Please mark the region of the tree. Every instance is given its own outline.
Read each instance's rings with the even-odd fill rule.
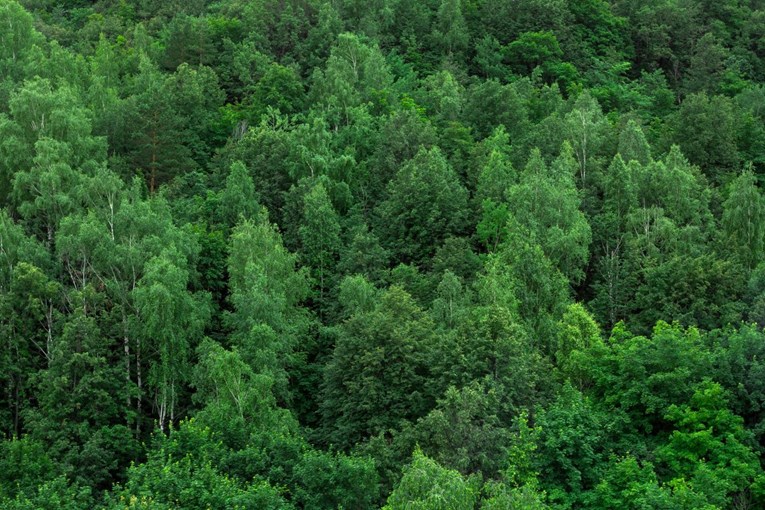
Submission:
[[[503,124],[492,132],[491,136],[483,141],[480,148],[483,156],[480,160],[480,165],[475,185],[474,201],[479,205],[488,198],[497,204],[503,202],[506,197],[506,192],[509,187],[517,183],[517,172],[513,167],[510,158],[510,138]]]
[[[390,252],[382,247],[379,239],[374,232],[370,232],[368,225],[365,223],[349,228],[345,234],[348,239],[340,254],[340,258],[337,265],[338,274],[351,275],[357,274],[362,275],[374,283],[379,284],[385,280],[388,274],[387,270],[390,257]]]
[[[132,387],[124,384],[122,365],[113,362],[112,352],[117,351],[114,339],[106,337],[100,329],[95,317],[103,313],[102,297],[89,287],[85,292],[73,291],[69,297],[78,306],[67,318],[52,347],[51,360],[47,368],[37,374],[35,389],[36,406],[25,414],[25,427],[30,435],[45,444],[50,455],[57,460],[60,470],[81,486],[102,489],[110,488],[140,449],[123,417],[133,411],[126,408],[126,395],[132,393]]]
[[[601,153],[604,144],[609,133],[610,127],[602,112],[599,103],[587,92],[583,92],[575,101],[572,109],[565,117],[565,130],[567,138],[570,142],[579,167],[579,186],[585,191],[588,187],[588,176],[597,168],[598,162],[597,158]]]
[[[69,149],[67,144],[48,139],[41,139],[35,145],[36,156],[30,170],[17,172],[13,181],[19,211],[45,241],[50,251],[54,246],[54,235],[59,223],[64,216],[74,211],[79,204],[72,192],[80,185],[82,174],[72,168],[67,161]]]
[[[376,307],[376,302],[379,298],[379,292],[363,275],[354,275],[352,276],[346,276],[340,284],[338,299],[346,317],[351,317],[357,314],[370,312]]]
[[[630,119],[622,130],[619,136],[618,152],[626,163],[634,159],[642,165],[647,165],[651,160],[651,149],[640,126],[634,120]]]
[[[461,322],[462,316],[465,312],[468,304],[469,297],[465,295],[461,279],[448,269],[445,270],[436,290],[437,297],[433,300],[432,306],[432,310],[434,317],[439,324],[448,329],[453,329],[457,324]]]
[[[671,141],[679,146],[685,156],[694,164],[699,166],[712,181],[718,183],[722,182],[722,173],[729,171],[739,165],[739,156],[736,144],[736,110],[731,100],[722,96],[709,96],[703,93],[689,95],[669,121],[670,125]]]
[[[251,367],[244,361],[237,350],[227,350],[212,340],[204,339],[197,348],[199,362],[194,366],[193,383],[196,389],[195,399],[206,406],[197,416],[204,422],[209,414],[218,413],[241,429],[250,426],[273,428],[276,415],[274,411],[276,403],[272,393],[273,381],[268,374],[255,374]]]
[[[317,510],[340,508],[372,508],[377,502],[379,495],[379,477],[376,471],[374,462],[371,458],[324,452],[320,450],[310,450],[305,453],[299,463],[294,466],[294,476],[298,486],[295,492],[297,500],[301,502],[302,508]]]
[[[81,205],[78,188],[84,175],[93,175],[106,159],[105,139],[92,135],[90,114],[84,107],[74,88],[64,85],[54,87],[48,79],[35,78],[14,92],[9,102],[10,117],[0,121],[3,142],[0,148],[0,170],[13,187],[0,190],[5,200],[12,199],[12,203],[24,217],[30,229],[46,241],[49,250],[53,250],[54,235],[60,220]]]
[[[232,343],[238,347],[243,357],[256,374],[270,375],[274,382],[274,392],[278,401],[289,402],[287,369],[293,362],[298,339],[306,326],[304,314],[297,306],[307,296],[306,272],[296,270],[297,257],[285,249],[278,231],[266,218],[260,218],[257,223],[251,220],[242,220],[231,234],[228,266],[230,294],[228,298],[234,310],[227,315],[227,321],[232,329]]]
[[[435,461],[447,468],[456,470],[464,475],[479,472],[486,477],[495,477],[504,463],[507,452],[506,446],[509,442],[509,431],[503,427],[498,416],[499,405],[497,393],[481,384],[474,382],[460,389],[450,387],[431,412],[416,423],[414,433],[418,445]]]
[[[415,450],[411,463],[405,469],[400,483],[388,498],[384,510],[390,510],[409,509],[428,510],[442,509],[447,510],[467,510],[475,508],[478,502],[480,494],[480,478],[476,477],[465,478],[456,471],[445,468],[424,455],[420,450]]]
[[[555,351],[555,357],[558,367],[564,375],[570,378],[572,384],[578,384],[583,391],[583,381],[577,379],[577,373],[570,368],[577,363],[571,359],[572,354],[591,349],[601,343],[600,329],[596,321],[580,303],[570,304],[558,325],[558,332],[557,345]]]
[[[9,95],[22,80],[32,76],[33,69],[31,64],[35,63],[36,52],[41,50],[44,46],[44,41],[40,33],[35,30],[33,16],[22,7],[17,1],[4,1],[0,7],[0,25],[4,27],[3,34],[0,39],[0,75],[4,77],[0,85],[0,104],[5,105]]]
[[[488,286],[503,285],[503,279],[489,273],[481,279],[494,281],[478,281],[480,305],[471,307],[463,312],[463,318],[457,326],[454,339],[445,338],[438,357],[431,363],[440,375],[434,386],[440,389],[452,385],[465,388],[477,380],[481,382],[500,422],[506,427],[512,423],[513,417],[522,409],[528,409],[548,398],[552,391],[551,368],[548,360],[542,354],[539,344],[543,343],[531,333],[513,308],[509,308],[499,299],[494,302],[487,302],[485,296],[480,296]],[[506,291],[512,293],[512,283]]]
[[[165,508],[192,509],[201,504],[210,509],[222,510],[233,506],[282,510],[293,508],[278,491],[262,480],[254,480],[248,483],[243,483],[220,472],[214,465],[212,456],[204,451],[196,452],[196,459],[191,455],[174,456],[171,451],[179,435],[189,432],[174,430],[169,439],[159,440],[144,463],[134,465],[129,468],[125,484],[115,488],[107,501],[107,507],[111,510],[139,508]],[[214,445],[214,438],[208,436],[199,438]],[[193,423],[185,423],[182,427],[194,427]]]
[[[495,79],[503,81],[507,79],[509,74],[503,63],[505,48],[496,38],[490,35],[486,35],[476,43],[476,55],[474,59],[474,65],[476,65],[486,79]]]
[[[220,214],[225,225],[230,228],[235,226],[241,218],[255,220],[264,213],[259,203],[257,191],[249,171],[241,161],[235,161],[231,166],[223,189],[220,194],[221,209]]]
[[[555,61],[559,61],[563,54],[558,41],[554,34],[548,31],[543,31],[539,32],[524,32],[514,41],[507,46],[506,54],[511,66],[517,73],[524,74],[530,74],[537,66],[549,64]]]
[[[763,258],[763,250],[765,250],[765,232],[762,228],[765,217],[765,202],[757,186],[754,174],[749,168],[736,178],[730,185],[728,197],[723,206],[722,226],[729,248],[742,262],[751,271]]]
[[[417,110],[418,106],[412,102],[412,107],[395,112],[384,120],[381,125],[379,142],[369,163],[377,170],[363,177],[358,195],[363,204],[367,207],[373,207],[385,198],[386,188],[405,164],[416,156],[422,148],[429,148],[437,144],[436,128]]]
[[[541,479],[548,483],[542,485],[547,489],[549,501],[554,504],[566,506],[574,506],[582,504],[586,501],[586,492],[594,488],[600,479],[600,475],[613,444],[610,435],[614,418],[599,408],[592,400],[566,384],[554,402],[547,408],[536,416],[536,426],[539,430],[537,443],[538,449],[537,463]]]
[[[661,321],[655,327],[651,337],[633,336],[620,322],[612,331],[610,341],[605,345],[597,343],[585,351],[585,355],[577,359],[577,369],[590,381],[599,400],[612,409],[619,409],[630,417],[626,424],[628,430],[645,431],[664,430],[667,426],[666,412],[673,405],[684,405],[693,394],[692,388],[710,373],[712,360],[711,353],[704,345],[699,331],[693,328],[684,329],[678,325],[671,326]]]
[[[349,109],[368,102],[375,103],[382,100],[384,105],[393,79],[380,49],[375,45],[369,44],[357,35],[349,33],[343,33],[338,36],[336,44],[333,46],[324,71],[318,70],[314,72],[312,92],[314,99],[324,104],[327,109],[326,119],[332,127],[347,123]]]
[[[29,380],[36,366],[35,344],[44,345],[45,328],[40,327],[39,319],[46,317],[41,312],[50,306],[43,306],[46,294],[51,297],[51,292],[38,293],[50,285],[41,268],[49,268],[51,264],[49,254],[40,243],[26,235],[21,227],[14,222],[5,210],[0,210],[0,306],[2,310],[0,325],[3,341],[3,346],[0,364],[0,378],[5,389],[0,395],[0,424],[5,437],[19,437],[22,432],[22,414],[29,396]],[[32,273],[45,283],[42,287],[30,285],[31,281],[23,282],[26,273]],[[52,291],[57,290],[54,285],[50,287]],[[52,301],[44,304],[52,305]]]
[[[184,13],[179,13],[170,20],[166,28],[164,54],[162,59],[163,67],[170,72],[175,71],[180,65],[189,64],[197,66],[210,63],[212,59],[207,20],[190,16]]]
[[[217,76],[213,70],[206,66],[193,67],[183,63],[162,85],[169,108],[180,119],[179,130],[175,135],[187,150],[195,163],[203,168],[211,157],[216,140],[214,132],[219,113],[219,108],[223,106],[224,96]],[[144,115],[154,114],[152,109],[142,110]],[[153,107],[162,106],[154,102]],[[149,100],[159,98],[149,96]],[[141,85],[152,85],[145,82]]]
[[[57,298],[60,287],[39,268],[29,263],[6,258],[6,262],[11,262],[6,287],[0,295],[0,304],[3,312],[0,324],[3,334],[3,353],[2,362],[5,387],[2,402],[3,431],[7,437],[19,437],[24,430],[24,416],[33,397],[33,387],[32,382],[36,373],[50,365],[53,354]],[[4,234],[3,241],[9,240]]]
[[[460,0],[442,0],[437,13],[436,20],[436,26],[432,36],[438,46],[441,48],[442,54],[450,58],[460,55],[467,48],[470,36],[462,12]]]
[[[339,219],[330,201],[323,183],[318,182],[304,198],[303,223],[299,230],[304,261],[311,269],[319,290],[318,303],[320,316],[324,315],[326,307],[327,291],[332,287],[338,255],[341,247]]]
[[[581,202],[574,183],[573,172],[576,166],[571,147],[565,143],[560,155],[549,169],[542,159],[539,150],[533,150],[519,183],[507,189],[507,201],[513,216],[520,226],[528,230],[550,260],[569,280],[573,286],[577,284],[585,277],[583,270],[589,258],[589,246],[591,239],[591,230],[586,218],[580,210]]]
[[[673,508],[687,502],[688,496],[682,495],[675,497],[670,487],[660,484],[652,463],[648,462],[641,462],[632,455],[628,455],[624,457],[612,457],[608,465],[607,471],[593,492],[592,503],[593,508],[604,509],[617,507],[629,509],[654,508]],[[704,496],[694,494],[693,501],[695,508],[715,508],[707,505]],[[677,487],[682,490],[682,486]]]
[[[174,107],[170,85],[171,81],[166,79],[149,59],[145,57],[140,62],[140,72],[134,76],[132,86],[134,93],[135,109],[131,111],[136,117],[130,121],[137,127],[133,130],[127,157],[133,167],[141,173],[150,192],[155,192],[161,184],[168,182],[176,175],[192,170],[195,166],[190,149],[185,145],[183,136],[184,120]]]
[[[762,362],[762,351],[765,344],[762,343],[762,332],[756,325],[743,325],[735,331],[731,328],[708,334],[709,342],[714,346],[715,370],[710,375],[713,380],[719,382],[727,392],[728,410],[743,418],[745,429],[753,433],[758,444],[762,445],[765,431],[765,415],[762,403],[765,398],[765,389],[759,376],[765,369]]]
[[[255,183],[261,202],[273,217],[280,217],[278,213],[283,208],[285,192],[289,190],[292,181],[288,170],[288,162],[291,161],[293,149],[292,126],[287,117],[272,111],[270,115],[262,119],[260,123],[247,129],[246,122],[243,126],[245,130],[237,142],[228,144],[222,152],[222,158],[229,167],[239,160],[250,172],[251,177]]]
[[[562,315],[569,300],[569,288],[565,277],[552,263],[543,251],[532,234],[521,226],[511,217],[508,222],[508,237],[491,263],[487,264],[489,268],[496,267],[499,273],[504,275],[504,292],[509,292],[517,302],[518,315],[534,337],[535,345],[544,352],[549,352],[555,333],[555,324]]]
[[[722,83],[726,60],[729,58],[729,54],[712,33],[706,33],[697,40],[694,46],[690,61],[688,70],[683,80],[683,88],[687,94],[706,92],[713,94],[718,92]]]
[[[62,219],[56,244],[58,260],[69,284],[75,291],[86,292],[90,288],[103,292],[110,305],[99,321],[102,331],[108,332],[108,337],[120,341],[124,355],[124,385],[126,402],[129,408],[135,401],[135,412],[126,413],[125,422],[134,426],[137,433],[141,433],[144,416],[143,402],[146,377],[146,361],[153,359],[147,353],[143,323],[138,317],[135,290],[148,269],[149,260],[162,257],[164,252],[176,254],[175,264],[188,274],[191,281],[199,252],[199,246],[188,230],[179,228],[174,223],[168,203],[162,197],[154,196],[147,200],[143,196],[140,178],[135,179],[131,187],[125,187],[120,179],[109,171],[103,171],[85,182],[88,211],[70,215]],[[143,303],[149,308],[152,303]]]
[[[357,314],[344,323],[331,358],[325,368],[321,407],[325,428],[324,433],[325,441],[345,450],[366,438],[396,427],[404,420],[422,417],[433,405],[435,398],[426,391],[430,372],[427,359],[437,343],[432,321],[426,313],[416,305],[411,296],[399,287],[392,287],[383,294],[374,310]]]
[[[750,498],[748,494],[757,478],[762,476],[762,469],[755,453],[748,445],[750,435],[743,429],[743,420],[728,409],[726,396],[721,386],[710,381],[705,381],[697,386],[688,404],[670,406],[667,410],[666,418],[675,424],[675,428],[670,435],[665,445],[659,447],[656,452],[658,461],[667,466],[671,478],[686,478],[715,505],[722,506],[730,505],[733,500],[746,501]]]
[[[377,206],[378,228],[383,245],[394,253],[401,261],[423,265],[435,253],[435,247],[449,235],[458,235],[466,225],[467,193],[460,183],[440,150],[436,148],[428,149],[422,148],[413,159],[404,165],[388,186],[388,198]]]
[[[416,99],[425,106],[430,116],[439,127],[445,127],[452,126],[461,119],[464,105],[464,87],[450,71],[443,70],[427,77],[423,82],[423,87]]]
[[[174,422],[183,386],[190,378],[190,368],[189,363],[191,351],[201,335],[206,319],[206,304],[201,297],[189,294],[187,290],[189,276],[183,260],[177,250],[168,249],[147,262],[145,273],[134,290],[137,310],[143,325],[142,332],[145,348],[150,350],[153,361],[149,369],[148,382],[154,394],[160,428],[163,432],[167,424]]]

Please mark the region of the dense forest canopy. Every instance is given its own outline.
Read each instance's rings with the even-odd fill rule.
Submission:
[[[0,509],[230,509],[391,510],[744,509],[765,507],[765,131],[765,4],[755,0],[135,0],[0,0]]]

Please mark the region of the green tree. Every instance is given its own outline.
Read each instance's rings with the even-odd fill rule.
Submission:
[[[765,247],[765,232],[762,228],[765,217],[765,203],[756,182],[755,176],[750,170],[746,170],[730,184],[728,198],[723,204],[722,226],[729,248],[750,271],[762,260]]]
[[[384,509],[388,510],[407,509],[429,510],[433,509],[456,510],[468,510],[476,507],[480,496],[480,478],[476,477],[465,478],[456,471],[444,468],[435,461],[427,457],[419,450],[415,450],[412,461],[405,469],[400,483],[388,498]]]
[[[174,422],[184,383],[190,380],[190,355],[203,330],[207,313],[207,304],[201,296],[194,296],[187,291],[189,276],[183,260],[177,250],[168,249],[147,262],[145,273],[134,290],[137,310],[143,325],[141,332],[145,347],[150,351],[153,361],[149,369],[148,382],[154,394],[160,429],[164,431],[167,425]]]
[[[165,78],[152,62],[145,56],[141,60],[139,72],[133,78],[131,86],[134,92],[132,96],[134,103],[129,111],[134,117],[129,120],[135,126],[130,140],[127,158],[133,168],[143,176],[150,192],[155,192],[161,184],[166,183],[176,175],[192,170],[196,166],[191,157],[191,151],[183,142],[182,132],[184,120],[174,107],[170,87],[171,81]]]
[[[233,344],[239,347],[243,357],[256,373],[269,375],[274,380],[274,392],[280,402],[289,402],[287,369],[294,361],[294,355],[298,340],[306,325],[304,313],[296,306],[304,300],[308,291],[305,272],[296,270],[297,257],[285,249],[278,231],[267,219],[262,218],[256,223],[251,220],[242,220],[231,234],[228,266],[230,295],[229,300],[234,309],[227,317],[228,323],[233,330],[231,339]]]
[[[537,463],[541,478],[551,503],[567,507],[582,505],[586,500],[586,493],[597,485],[613,442],[611,434],[614,418],[599,408],[597,404],[566,383],[552,404],[536,416],[536,426],[539,430]]]
[[[224,509],[234,507],[264,508],[270,510],[284,510],[293,508],[281,495],[278,491],[262,480],[255,480],[245,484],[229,477],[217,470],[208,456],[203,455],[199,458],[194,458],[190,455],[175,457],[160,444],[153,449],[146,462],[134,465],[128,470],[128,478],[124,486],[117,486],[108,500],[107,509],[126,509],[141,508],[152,509],[167,508],[190,509],[197,508],[201,504],[210,509]]]
[[[50,310],[48,299],[40,300],[51,292],[38,293],[50,285],[39,267],[50,267],[49,255],[40,243],[26,235],[21,227],[14,222],[6,211],[2,210],[0,214],[0,304],[2,310],[0,325],[3,341],[0,376],[4,389],[0,402],[0,423],[5,437],[19,437],[22,432],[22,414],[29,399],[30,379],[38,365],[35,345],[45,345],[45,330],[39,321],[45,317],[44,309]],[[23,277],[30,272],[45,284],[41,288]]]
[[[517,183],[517,174],[510,159],[510,139],[505,127],[501,125],[492,132],[491,136],[482,142],[480,148],[483,157],[479,158],[480,164],[475,185],[474,201],[480,205],[484,200],[489,199],[496,203],[501,203],[505,199],[507,189],[512,185]]]
[[[316,70],[312,77],[313,84],[312,93],[314,100],[323,103],[327,109],[325,117],[332,128],[348,123],[350,109],[368,102],[384,105],[392,82],[391,73],[379,48],[354,34],[342,33],[338,37],[327,60],[325,70]]]
[[[576,369],[577,362],[572,357],[576,357],[582,352],[599,345],[602,341],[598,324],[585,308],[579,303],[570,304],[558,325],[557,345],[555,351],[555,359],[559,370],[567,377],[573,385],[578,386],[579,390],[584,390],[585,382]]]
[[[68,317],[52,348],[50,365],[38,374],[35,395],[39,405],[26,413],[26,428],[30,435],[46,444],[50,455],[60,464],[59,469],[83,487],[106,489],[115,481],[140,449],[123,418],[132,410],[125,410],[126,394],[133,388],[124,386],[122,366],[112,362],[112,352],[117,350],[113,339],[105,338],[95,319],[102,311],[101,297],[90,288],[85,293],[73,292],[70,298],[77,303],[77,308]]]
[[[435,253],[435,247],[449,235],[457,235],[466,227],[467,193],[462,186],[440,150],[435,148],[429,150],[422,148],[413,159],[404,165],[388,186],[388,198],[377,207],[378,222],[378,230],[384,246],[392,251],[401,261],[423,265]]]
[[[629,416],[628,427],[632,430],[649,432],[666,429],[668,423],[665,416],[670,406],[687,404],[693,393],[692,388],[710,373],[712,360],[711,352],[704,345],[699,331],[693,328],[684,329],[678,325],[671,326],[660,321],[655,327],[650,338],[632,335],[620,322],[613,330],[609,342],[604,345],[597,343],[585,351],[585,355],[577,358],[577,370],[589,380],[598,399],[611,409],[619,409]]]
[[[434,31],[432,36],[437,45],[441,50],[442,54],[450,58],[459,56],[463,51],[467,49],[470,35],[463,15],[460,0],[442,0],[437,12]]]
[[[518,303],[518,314],[533,336],[537,346],[546,352],[551,348],[550,343],[555,336],[555,324],[561,317],[569,300],[570,291],[565,277],[554,265],[546,255],[531,232],[520,225],[511,217],[508,222],[508,237],[498,252],[496,260],[501,272],[506,274],[508,288],[504,292],[511,292]]]
[[[499,405],[499,397],[495,391],[489,390],[479,383],[473,383],[460,389],[450,387],[431,412],[416,423],[414,433],[418,445],[435,461],[446,468],[454,469],[463,474],[480,472],[487,477],[495,477],[504,463],[507,453],[506,446],[509,442],[509,431],[503,427],[498,415]]]
[[[357,314],[344,323],[331,358],[326,365],[321,406],[325,429],[324,434],[327,442],[346,449],[366,438],[396,427],[404,420],[423,417],[434,403],[434,397],[426,391],[429,373],[428,357],[436,345],[433,322],[405,291],[397,287],[392,287],[381,296],[374,310]]]
[[[630,119],[624,127],[619,135],[618,152],[626,163],[634,159],[642,165],[647,165],[651,160],[651,149],[640,126],[634,120]]]
[[[533,151],[517,185],[510,187],[507,192],[507,201],[515,219],[520,225],[529,230],[551,262],[566,276],[574,286],[584,278],[584,270],[589,258],[589,245],[591,241],[591,230],[586,218],[580,210],[581,202],[574,183],[573,173],[576,167],[572,149],[568,144],[564,144],[560,155],[549,168],[545,164],[538,150]]]
[[[379,478],[371,458],[329,453],[318,450],[306,451],[298,464],[294,468],[294,477],[299,483],[299,487],[296,491],[296,498],[306,510],[318,510],[340,508],[371,508],[377,503]]]
[[[193,384],[196,389],[194,398],[205,406],[196,416],[204,422],[211,421],[212,415],[221,416],[236,427],[243,429],[254,426],[266,429],[274,429],[279,415],[273,411],[277,404],[272,393],[273,381],[269,374],[255,374],[253,370],[242,358],[237,350],[226,350],[219,344],[209,339],[204,339],[197,348],[198,361],[193,370]]]
[[[709,504],[703,495],[689,491],[681,483],[674,487],[661,484],[656,475],[653,464],[649,462],[639,462],[632,454],[622,458],[614,457],[610,460],[607,470],[602,479],[593,492],[590,503],[593,508],[604,509],[617,507],[630,509],[655,508],[676,508],[680,506],[690,504],[694,508],[703,508],[709,510],[717,507]]]
[[[263,213],[259,200],[258,194],[249,171],[241,161],[235,161],[231,166],[223,189],[220,194],[220,202],[221,208],[220,215],[226,226],[230,228],[235,226],[242,217],[246,219],[255,220]]]
[[[9,102],[10,117],[0,120],[3,142],[0,148],[0,167],[6,177],[5,182],[13,187],[1,190],[5,200],[11,198],[14,205],[23,216],[31,231],[46,240],[49,250],[53,249],[54,234],[62,217],[82,205],[77,192],[83,175],[93,175],[106,158],[105,139],[92,135],[90,114],[84,107],[74,88],[64,85],[54,87],[50,81],[36,77],[14,92]]]
[[[718,92],[722,84],[726,61],[729,57],[729,53],[719,42],[713,33],[706,33],[696,41],[690,60],[688,70],[683,80],[683,89],[688,94],[706,92],[713,94]]]
[[[750,441],[749,434],[743,427],[743,420],[728,409],[725,392],[719,384],[706,381],[697,386],[688,404],[670,406],[667,410],[666,418],[676,425],[665,444],[656,450],[657,460],[668,468],[670,478],[686,478],[712,502],[721,507],[729,505],[734,501],[751,501],[750,491],[757,478],[762,476],[762,469],[755,453],[748,445]]]
[[[538,66],[547,64],[555,61],[559,61],[563,54],[558,41],[554,34],[548,31],[542,31],[540,32],[525,32],[507,46],[506,53],[507,57],[512,68],[518,73],[525,74],[529,74]]]
[[[729,99],[722,96],[707,96],[704,92],[688,96],[673,116],[668,119],[671,129],[667,131],[671,141],[679,146],[685,156],[694,164],[698,165],[712,181],[718,183],[723,182],[722,174],[731,170],[740,164],[736,142],[737,125],[735,104]]]
[[[348,239],[340,254],[340,258],[337,265],[338,274],[351,275],[360,274],[377,284],[381,283],[386,279],[388,264],[390,257],[390,252],[382,247],[379,239],[374,232],[370,232],[366,223],[354,226],[348,229],[345,235]]]
[[[0,52],[0,74],[3,78],[0,88],[0,104],[5,105],[10,94],[22,80],[33,75],[33,69],[32,65],[36,60],[36,53],[42,50],[44,46],[44,41],[41,35],[35,29],[33,16],[22,7],[17,1],[4,1],[0,7],[0,23],[5,29],[0,40],[0,47],[4,48]]]
[[[326,302],[328,290],[333,287],[333,283],[338,256],[341,246],[339,218],[333,207],[323,183],[318,182],[304,198],[303,223],[299,230],[301,241],[304,262],[309,266],[319,291],[318,302],[320,316],[324,315],[327,306]]]
[[[570,142],[579,167],[579,186],[585,191],[588,187],[588,176],[592,177],[592,172],[598,168],[598,158],[602,153],[603,148],[609,134],[610,126],[603,114],[600,105],[588,92],[584,92],[574,101],[572,110],[565,116],[565,129],[566,137]]]

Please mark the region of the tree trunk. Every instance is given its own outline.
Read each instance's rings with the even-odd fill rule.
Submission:
[[[138,390],[137,403],[136,432],[139,437],[141,432],[142,410],[142,371],[141,360],[140,339],[136,339],[136,360],[137,382]]]

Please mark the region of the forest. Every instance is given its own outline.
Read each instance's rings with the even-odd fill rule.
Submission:
[[[0,0],[0,510],[250,509],[283,510],[743,510],[765,508],[765,5],[756,0]]]

